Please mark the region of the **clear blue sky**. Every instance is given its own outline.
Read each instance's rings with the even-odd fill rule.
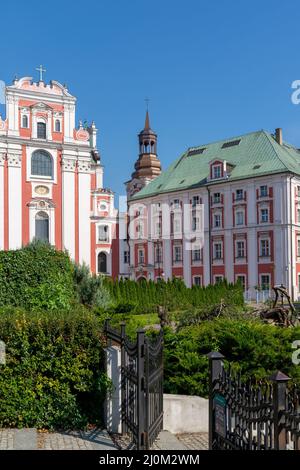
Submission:
[[[159,135],[158,150],[164,169],[188,147],[264,128],[271,131],[282,126],[284,139],[300,147],[300,105],[296,106],[291,103],[291,82],[300,78],[300,10],[298,1],[260,0],[245,1],[181,0],[90,0],[86,2],[57,1],[45,2],[34,1],[1,4],[0,79],[9,83],[15,74],[37,76],[36,67],[41,63],[47,68],[46,81],[53,79],[68,84],[70,92],[78,98],[77,119],[94,119],[99,130],[99,147],[105,169],[105,185],[120,194],[124,191],[123,183],[129,178],[138,153],[137,134],[143,126],[145,111],[145,97],[150,97],[150,124]]]

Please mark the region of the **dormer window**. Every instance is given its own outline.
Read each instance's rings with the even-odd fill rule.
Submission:
[[[29,126],[28,117],[27,115],[23,115],[22,118],[22,128],[28,128]]]
[[[61,125],[60,120],[57,119],[55,122],[55,132],[56,132],[60,133],[61,131]]]
[[[213,179],[216,179],[221,178],[221,165],[214,165],[212,169],[212,171]]]
[[[37,138],[42,139],[46,139],[46,123],[42,121],[41,121],[37,123]]]

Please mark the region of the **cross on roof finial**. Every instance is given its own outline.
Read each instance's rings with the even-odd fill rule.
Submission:
[[[39,81],[43,81],[43,72],[46,72],[46,68],[45,70],[41,64],[38,68],[35,69],[39,72],[40,76],[40,77]]]
[[[148,111],[149,103],[150,99],[147,97],[146,99],[145,97],[146,107],[146,111]]]

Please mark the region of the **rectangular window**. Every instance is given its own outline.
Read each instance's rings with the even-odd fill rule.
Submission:
[[[270,256],[270,251],[269,240],[267,239],[263,239],[261,240],[260,241],[260,256],[262,257],[266,257]]]
[[[196,248],[192,250],[192,259],[194,262],[199,261],[201,261],[201,252],[200,248]]]
[[[216,204],[220,203],[221,201],[221,194],[219,193],[214,193],[213,196],[213,203]]]
[[[261,217],[260,219],[261,223],[267,223],[269,220],[269,210],[266,208],[262,209],[261,208],[260,215],[261,213]]]
[[[182,247],[178,245],[175,245],[174,248],[174,262],[181,262],[182,260]]]
[[[193,196],[192,201],[192,207],[195,207],[200,204],[200,199],[198,195],[197,196]]]
[[[219,214],[215,214],[214,217],[214,227],[217,228],[221,227],[221,215]]]
[[[129,264],[130,262],[130,251],[126,250],[125,252],[124,250],[124,257],[123,255],[124,264]]]
[[[109,240],[109,235],[108,226],[106,226],[102,225],[98,227],[98,241],[101,242],[108,242]]]
[[[196,286],[201,286],[202,284],[201,280],[201,276],[194,276],[193,279],[193,284]]]
[[[219,260],[217,259],[222,259],[222,243],[214,243],[214,259]]]
[[[270,275],[268,274],[266,275],[261,275],[261,286],[262,290],[269,290],[270,288]]]
[[[161,235],[162,230],[161,223],[160,221],[156,221],[155,226],[155,235],[156,237],[160,237]]]
[[[297,209],[297,222],[299,225],[300,221],[300,207],[298,208]]]
[[[242,200],[243,198],[243,189],[237,189],[236,192],[236,200]]]
[[[244,223],[244,212],[242,211],[237,211],[236,214],[236,225],[243,225]]]
[[[214,179],[221,178],[221,165],[217,165],[213,166],[213,177]]]
[[[180,203],[179,199],[175,199],[173,202],[173,209],[179,209],[180,207]]]
[[[246,280],[245,275],[237,275],[236,279],[238,283],[239,281],[242,286],[244,292],[246,288]]]
[[[297,186],[297,196],[300,197],[300,186]]]
[[[156,247],[155,252],[155,262],[157,263],[161,263],[162,261],[162,249],[159,245],[159,247]]]
[[[192,220],[192,230],[194,231],[199,230],[200,225],[200,221],[199,217],[195,217],[195,215]]]
[[[219,276],[217,274],[214,278],[215,285],[216,284],[218,284],[222,282],[223,280],[223,276]]]
[[[245,256],[245,245],[244,241],[237,241],[236,245],[237,253],[237,258],[244,258]]]
[[[143,225],[140,223],[139,223],[136,228],[137,233],[138,237],[139,238],[143,238]]]
[[[297,257],[300,257],[300,238],[297,238]]]
[[[139,249],[138,252],[138,263],[140,264],[144,264],[145,260],[144,255],[144,251],[143,249]]]
[[[263,185],[261,186],[260,187],[260,197],[267,197],[268,195],[268,189],[267,185]]]
[[[181,234],[181,219],[180,217],[176,217],[175,219],[174,217],[174,234]]]

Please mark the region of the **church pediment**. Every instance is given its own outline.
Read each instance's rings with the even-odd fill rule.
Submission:
[[[48,105],[42,102],[37,102],[39,103],[36,103],[30,106],[32,110],[33,109],[40,111],[47,111],[51,110],[52,112],[52,108]]]

